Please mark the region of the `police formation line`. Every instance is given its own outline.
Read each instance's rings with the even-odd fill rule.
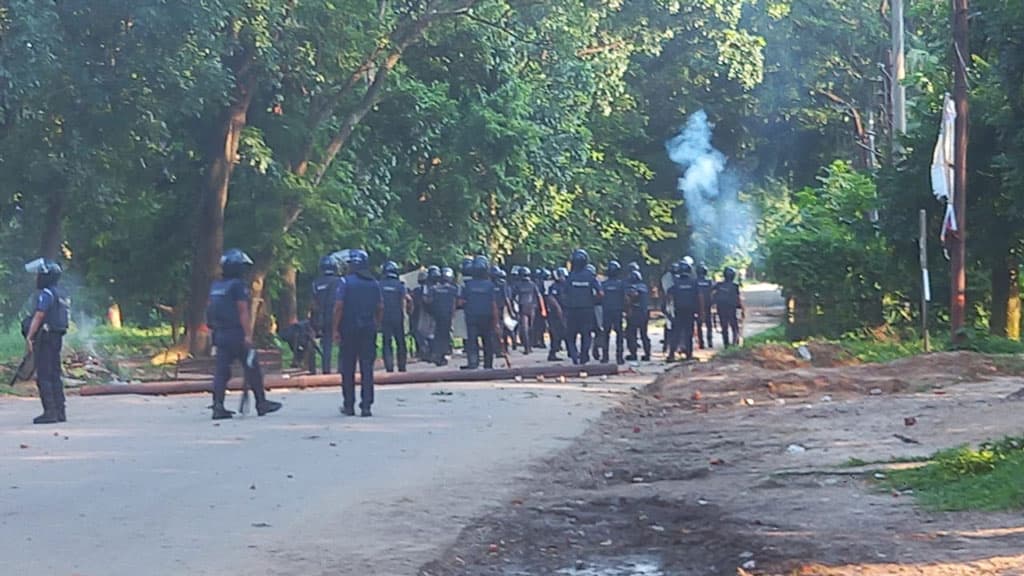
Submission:
[[[356,414],[355,373],[360,372],[359,415],[369,418],[374,400],[374,367],[377,351],[377,333],[382,333],[384,365],[387,372],[407,370],[406,316],[411,329],[416,357],[443,367],[452,351],[452,329],[457,309],[464,310],[466,369],[492,368],[496,355],[508,359],[508,351],[518,349],[528,356],[535,348],[548,350],[548,361],[560,361],[563,349],[575,366],[592,361],[609,362],[614,331],[616,363],[651,359],[651,342],[648,335],[650,292],[637,263],[630,263],[625,270],[615,260],[608,262],[602,281],[586,250],[578,249],[571,254],[569,268],[531,270],[515,265],[509,273],[480,256],[462,261],[462,285],[457,285],[454,269],[432,266],[419,274],[417,287],[408,290],[394,261],[384,264],[380,281],[371,272],[365,250],[345,250],[343,262],[331,255],[320,260],[318,277],[314,282],[310,319],[288,327],[281,333],[299,361],[305,361],[312,373],[319,355],[321,373],[331,373],[333,352],[337,348],[343,400],[340,412],[351,417]],[[206,314],[216,355],[212,408],[214,420],[233,418],[224,403],[233,363],[242,364],[246,392],[251,389],[259,417],[280,410],[281,403],[266,399],[260,365],[253,342],[248,276],[253,263],[245,252],[232,248],[221,256],[221,278],[212,284]],[[694,268],[688,258],[672,265],[670,282],[663,286],[662,310],[666,318],[665,346],[671,363],[679,352],[692,360],[695,330],[699,347],[712,347],[713,316],[716,312],[726,346],[738,342],[743,304],[734,269],[725,268],[723,282],[712,283],[703,264]],[[22,323],[28,352],[34,352],[39,392],[44,411],[34,422],[40,424],[66,421],[60,352],[69,323],[70,301],[58,284],[62,271],[58,262],[40,259],[26,265],[26,270],[38,275],[35,312]]]

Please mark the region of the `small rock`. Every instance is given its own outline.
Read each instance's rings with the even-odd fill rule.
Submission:
[[[786,452],[790,454],[801,454],[806,452],[806,448],[798,444],[792,444],[787,447]]]
[[[751,398],[747,398],[743,401],[745,405],[750,406],[754,406],[755,404],[755,400]]]
[[[257,528],[268,528],[272,526],[268,523],[264,522],[255,522],[257,523],[252,523],[251,526]]]
[[[695,390],[690,398],[694,401],[700,401],[702,398],[702,392],[699,390]]]
[[[698,505],[703,506],[705,506],[709,504],[709,502],[703,499],[698,499],[697,501]]]
[[[489,547],[489,553],[493,554],[497,554],[499,551],[499,546],[496,544],[491,544]]]
[[[21,449],[28,449],[30,446],[26,444],[20,444],[19,447]]]
[[[809,349],[805,346],[800,346],[797,351],[802,359],[809,362],[813,360],[813,356]]]
[[[589,375],[587,372],[583,371],[582,370],[579,374],[579,377],[585,379],[589,377]]]
[[[611,479],[614,477],[614,473],[610,471],[608,471],[604,473],[604,477],[607,479]]]
[[[292,474],[288,474],[287,477],[289,479],[293,479],[294,477],[294,475]]]
[[[874,478],[878,480],[884,480],[886,477],[885,473],[877,472],[874,474]]]
[[[564,384],[568,381],[567,380],[566,376],[562,375],[564,376],[559,376],[558,381],[559,383]]]
[[[743,559],[749,559],[754,557],[753,553],[749,551],[745,551],[740,554],[740,558]]]
[[[631,479],[633,483],[642,483],[644,482],[644,478],[641,476],[636,476]]]
[[[638,426],[634,426],[633,431],[635,433],[639,433],[641,432],[641,428]]]
[[[328,446],[335,447],[337,446],[336,442],[330,442]]]
[[[541,383],[545,382],[545,376],[543,375],[539,375],[536,377],[536,381]]]
[[[659,525],[653,525],[652,524],[651,529],[656,532],[665,532],[665,528]]]
[[[779,398],[775,400],[776,405],[782,406],[786,405],[786,400],[782,398]]]
[[[723,460],[719,458],[715,458],[710,460],[710,465],[715,466],[717,466],[725,464],[724,460]]]
[[[756,568],[756,561],[752,560],[749,560],[742,565],[743,568],[747,570],[752,570]]]
[[[253,482],[249,488],[251,490],[256,490],[256,486]]]
[[[523,382],[523,377],[520,375],[518,375],[514,377],[514,381],[518,383],[519,383]]]
[[[882,389],[878,388],[874,388],[870,390],[870,395],[875,396],[880,395],[883,393]]]
[[[822,399],[821,401],[824,403],[830,403],[834,400],[833,399],[831,395],[825,395]]]
[[[904,425],[908,427],[916,425],[917,421],[918,420],[914,417],[908,417],[904,418]]]
[[[601,382],[607,382],[608,380],[608,376],[606,375],[602,375],[600,379]]]
[[[575,564],[575,568],[577,571],[581,571],[584,569],[585,565],[584,561],[580,560],[576,560]]]
[[[613,542],[613,541],[609,539],[610,540],[606,540],[600,543],[600,546],[605,547],[607,547],[612,546]]]

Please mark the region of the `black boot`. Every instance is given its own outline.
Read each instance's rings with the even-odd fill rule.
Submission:
[[[66,422],[66,416],[64,387],[63,382],[58,382],[54,387],[55,408],[57,415],[58,422]]]
[[[212,418],[214,420],[232,419],[234,412],[231,411],[225,408],[224,404],[226,396],[226,389],[219,389],[215,386],[213,393]]]
[[[52,385],[48,383],[38,382],[37,387],[39,391],[40,399],[44,410],[42,414],[33,419],[33,424],[49,424],[59,422],[58,417],[58,413],[55,407],[55,398],[52,391]]]

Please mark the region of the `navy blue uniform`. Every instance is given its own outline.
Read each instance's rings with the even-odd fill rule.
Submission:
[[[253,362],[251,367],[246,361],[246,356],[249,350],[245,342],[245,335],[238,309],[238,303],[242,302],[248,304],[251,297],[248,286],[243,280],[235,278],[215,281],[211,286],[207,314],[207,323],[213,331],[213,344],[216,349],[216,366],[213,385],[213,403],[222,405],[226,395],[227,385],[232,373],[232,365],[236,360],[242,364],[244,377],[247,383],[257,395],[258,403],[262,392],[262,387],[253,384],[263,379],[258,362]]]
[[[337,285],[341,278],[330,275],[319,276],[313,283],[312,288],[314,305],[312,323],[320,339],[321,359],[321,372],[326,375],[332,372],[333,341],[334,331],[331,325],[333,321],[334,299],[337,289]]]
[[[630,356],[630,360],[636,360],[639,344],[642,343],[644,354],[644,361],[649,361],[651,354],[651,342],[648,335],[649,313],[649,288],[643,281],[629,284],[627,291],[626,334]]]
[[[548,329],[546,316],[542,314],[540,308],[534,316],[534,320],[532,328],[532,346],[539,348],[546,348],[545,337],[545,333]],[[547,312],[546,307],[546,289],[545,282],[539,277],[532,279],[537,288],[539,300],[545,303],[543,312]]]
[[[624,344],[623,319],[625,311],[627,282],[621,278],[608,278],[602,284],[604,295],[602,302],[602,333],[603,341],[601,362],[608,363],[612,330],[616,335],[616,361],[621,365],[624,361]]]
[[[374,279],[351,273],[338,283],[335,298],[336,302],[342,305],[342,316],[339,326],[339,333],[341,342],[340,365],[342,378],[343,408],[350,413],[355,407],[355,371],[358,362],[360,374],[361,397],[360,408],[365,411],[369,410],[374,400],[374,380],[373,371],[376,358],[376,340],[378,315],[383,305],[383,297],[380,284]]]
[[[386,278],[380,281],[383,298],[384,311],[381,329],[382,333],[382,351],[386,371],[392,373],[395,369],[395,352],[397,352],[398,372],[405,372],[407,364],[407,346],[405,334],[405,309],[408,292],[406,286],[399,278]]]
[[[435,324],[434,338],[432,344],[433,359],[436,365],[441,366],[448,364],[445,356],[451,352],[451,336],[453,316],[455,312],[459,293],[459,289],[456,285],[442,282],[429,288],[425,299],[429,300],[428,305]]]
[[[694,326],[699,309],[700,298],[696,280],[690,277],[683,276],[675,278],[675,282],[669,291],[673,302],[675,314],[673,321],[673,340],[670,344],[669,358],[674,360],[674,354],[681,349],[686,355],[687,359],[693,359],[693,344]]]
[[[595,308],[601,296],[601,284],[593,273],[583,270],[571,272],[568,276],[562,299],[567,321],[567,344],[568,352],[574,364],[585,364],[590,361],[589,355],[592,343],[592,333],[595,327]],[[580,341],[577,348],[577,336]]]
[[[711,279],[705,278],[699,278],[696,280],[698,291],[702,299],[702,306],[699,312],[697,328],[698,343],[701,349],[709,348],[713,348],[712,296],[714,285]]]
[[[726,348],[733,344],[738,344],[741,336],[738,319],[738,311],[742,309],[742,301],[740,295],[740,288],[735,282],[723,281],[714,286],[713,298],[719,318],[724,344]]]
[[[49,397],[55,410],[59,421],[65,421],[65,399],[61,359],[63,337],[68,329],[70,303],[65,293],[57,286],[41,289],[36,300],[35,312],[44,314],[43,323],[36,335],[33,350],[37,381],[41,398]]]
[[[548,290],[545,299],[548,315],[547,323],[550,334],[550,341],[548,361],[558,361],[556,354],[560,350],[565,339],[566,327],[566,318],[561,299],[563,288],[563,283],[555,281]]]
[[[479,367],[480,360],[481,340],[482,344],[484,368],[489,369],[493,368],[493,362],[498,319],[497,288],[491,280],[479,278],[473,278],[466,281],[462,291],[462,297],[467,333],[465,345],[467,356],[467,368],[474,369]]]

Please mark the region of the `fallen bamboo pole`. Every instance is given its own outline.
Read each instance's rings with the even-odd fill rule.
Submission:
[[[557,365],[485,370],[439,370],[399,373],[375,374],[375,385],[391,385],[429,383],[510,380],[520,377],[524,379],[568,377],[579,377],[584,373],[590,376],[616,375],[620,367],[613,364],[598,364],[586,366]],[[212,389],[212,380],[197,381],[178,381],[84,386],[79,389],[80,396],[125,395],[129,394],[157,396],[181,394],[209,393]],[[279,376],[266,376],[264,382],[266,389],[291,388],[295,389],[340,387],[340,376],[336,374],[322,375],[306,375],[289,377]],[[227,388],[234,390],[242,390],[242,378],[233,378]],[[360,381],[357,373],[356,382]]]

